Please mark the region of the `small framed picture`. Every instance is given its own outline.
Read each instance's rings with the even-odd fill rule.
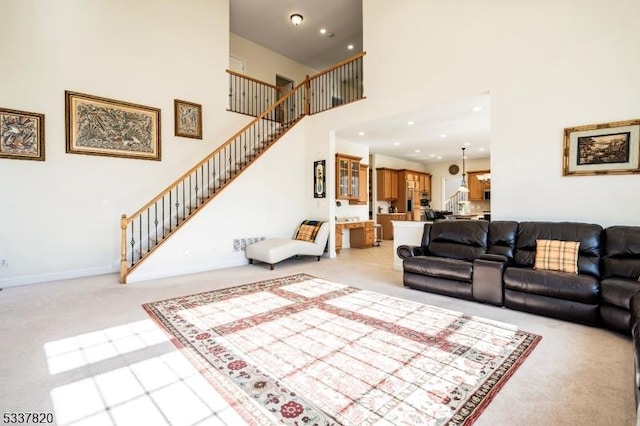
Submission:
[[[199,104],[176,99],[174,101],[174,115],[175,135],[178,136],[198,139],[202,139],[202,106]]]
[[[76,92],[66,91],[65,96],[66,118],[66,153],[154,160],[160,161],[161,157],[160,133],[160,109]]]
[[[325,164],[325,160],[314,161],[314,198],[325,198],[326,196]]]
[[[45,159],[44,130],[44,114],[0,108],[0,158],[18,159],[44,161]]]
[[[564,132],[563,176],[577,175],[626,174],[640,173],[640,119],[566,128]]]

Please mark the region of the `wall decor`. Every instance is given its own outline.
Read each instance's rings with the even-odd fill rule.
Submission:
[[[70,153],[129,158],[152,160],[161,160],[160,109],[136,104],[68,91],[65,91],[66,129],[66,152]]]
[[[198,139],[202,139],[202,106],[198,104],[176,99],[174,101],[174,119],[175,135],[178,136]]]
[[[0,108],[0,158],[21,159],[43,161],[45,160],[44,129],[44,114]]]
[[[574,127],[564,129],[563,176],[580,175],[625,174],[640,173],[640,119]]]
[[[326,166],[325,160],[314,161],[314,198],[325,198],[326,196],[325,166]]]

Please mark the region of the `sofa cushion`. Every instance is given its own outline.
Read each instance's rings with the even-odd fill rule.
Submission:
[[[605,229],[603,235],[602,274],[604,278],[625,278],[640,281],[640,226],[613,226]]]
[[[512,221],[492,221],[489,223],[488,238],[488,244],[487,253],[491,254],[500,255],[506,257],[509,262],[513,259],[516,243],[518,228],[518,222]]]
[[[585,303],[598,303],[600,299],[600,288],[598,278],[588,275],[583,275],[571,274],[555,271],[545,271],[514,267],[508,267],[505,271],[503,279],[505,289],[555,298],[565,299]]]
[[[489,223],[487,221],[469,220],[445,220],[436,222],[431,225],[428,250],[430,254],[435,256],[463,260],[471,262],[480,255],[486,253],[487,247]]]
[[[467,282],[471,282],[472,276],[473,263],[469,261],[441,257],[425,256],[417,256],[408,258],[403,261],[403,267],[405,272]]]
[[[543,240],[536,240],[536,249],[534,269],[558,271],[569,273],[578,274],[577,264],[579,247],[580,243],[573,241]]]
[[[627,310],[631,310],[631,302],[633,298],[640,290],[640,285],[637,281],[617,278],[609,278],[601,281],[600,285],[602,298],[605,303],[623,308]]]
[[[516,243],[516,250],[513,262],[518,266],[533,267],[535,258],[536,240],[543,239],[569,241],[580,241],[578,264],[578,273],[591,275],[598,278],[600,274],[600,256],[602,228],[600,225],[574,222],[520,222],[518,229],[518,237]]]

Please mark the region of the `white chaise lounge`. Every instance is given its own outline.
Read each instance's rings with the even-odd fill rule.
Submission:
[[[246,255],[251,265],[255,259],[270,265],[272,271],[275,264],[294,256],[303,255],[317,256],[318,262],[324,252],[328,240],[330,227],[328,222],[316,221],[303,221],[293,234],[293,238],[289,239],[281,238],[269,238],[253,244],[246,246]]]

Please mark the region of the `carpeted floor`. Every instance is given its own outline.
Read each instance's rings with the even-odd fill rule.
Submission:
[[[403,288],[400,272],[391,270],[391,242],[385,241],[382,247],[344,250],[337,259],[316,261],[311,258],[292,259],[277,265],[274,271],[260,264],[123,286],[119,286],[116,274],[5,289],[0,292],[0,384],[0,409],[4,412],[56,412],[57,424],[111,424],[236,425],[238,420],[225,402],[183,357],[141,307],[143,303],[301,273],[306,273],[356,287],[515,325],[519,328],[542,336],[540,343],[479,417],[474,425],[634,425],[635,421],[632,348],[629,338],[606,330]]]
[[[364,424],[407,425],[471,424],[538,343],[540,337],[520,330],[508,324],[467,316],[460,313],[352,287],[304,274],[290,276],[219,290],[188,295],[143,305],[145,309],[169,333],[173,342],[198,366],[209,364],[201,372],[220,392],[233,396],[230,402],[240,401],[239,413],[252,424],[272,423],[322,425],[336,424],[358,426]]]

